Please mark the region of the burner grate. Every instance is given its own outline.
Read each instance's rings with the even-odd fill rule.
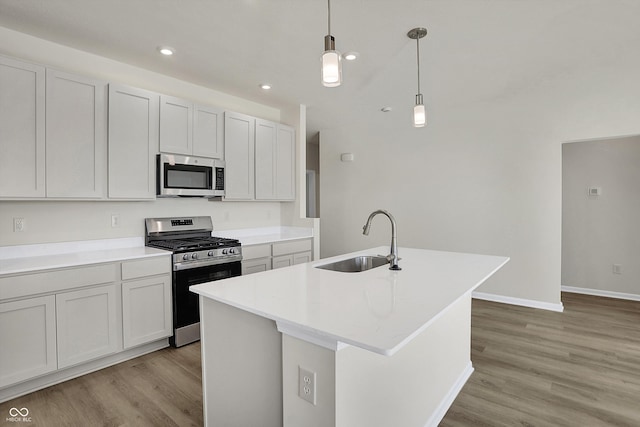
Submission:
[[[209,249],[213,248],[237,245],[239,244],[238,240],[215,237],[205,237],[203,238],[177,239],[155,240],[148,243],[149,246],[176,251],[186,250]]]

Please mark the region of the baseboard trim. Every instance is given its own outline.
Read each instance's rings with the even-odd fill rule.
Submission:
[[[425,425],[425,427],[437,427],[442,420],[467,381],[474,371],[471,360],[463,370],[449,391],[429,419]]]
[[[576,287],[566,286],[561,286],[561,290],[564,292],[582,294],[604,297],[611,298],[629,300],[636,301],[640,301],[640,295],[636,294],[632,294],[617,292]]]
[[[480,292],[472,292],[472,298],[489,301],[514,305],[523,306],[531,308],[541,309],[558,312],[563,312],[564,308],[562,303],[557,304],[544,302],[535,300],[524,299]]]

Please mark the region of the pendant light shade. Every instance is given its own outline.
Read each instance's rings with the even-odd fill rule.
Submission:
[[[414,127],[424,127],[426,124],[426,113],[424,105],[422,101],[422,95],[418,94],[416,97],[416,104],[413,110],[413,123]]]
[[[419,45],[419,40],[427,35],[427,30],[424,28],[414,28],[407,33],[408,37],[417,41],[417,72],[418,92],[416,96],[416,101],[413,112],[413,127],[424,127],[426,124],[426,112],[423,101],[423,96],[420,91],[420,68]]]
[[[342,61],[341,54],[335,48],[335,38],[331,35],[330,12],[330,0],[327,0],[328,6],[328,33],[324,39],[324,51],[322,55],[322,84],[326,87],[334,87],[339,86],[342,82]]]

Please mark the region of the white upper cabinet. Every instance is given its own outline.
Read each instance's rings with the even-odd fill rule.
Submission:
[[[289,126],[279,124],[277,130],[277,144],[275,154],[275,159],[276,169],[275,175],[276,183],[276,198],[279,200],[295,200],[295,171],[296,167],[295,156],[295,129]]]
[[[192,124],[193,122],[193,104],[185,100],[164,95],[160,96],[160,151],[162,152],[191,155],[193,150]]]
[[[266,120],[256,119],[255,132],[255,191],[256,199],[268,200],[276,198],[276,184],[275,175],[276,167],[274,154],[277,146],[277,124]]]
[[[234,200],[251,200],[255,199],[254,180],[255,173],[254,166],[255,134],[255,118],[243,114],[231,112],[225,112],[224,120],[225,150],[225,199]]]
[[[40,66],[0,56],[0,153],[0,198],[28,198],[45,196],[45,68]]]
[[[170,153],[220,159],[224,159],[223,130],[223,111],[214,107],[194,104],[189,101],[173,97],[162,95],[160,99],[160,151],[164,153]]]
[[[54,70],[46,70],[46,196],[53,198],[103,198],[105,194],[106,168],[106,98],[107,84],[103,81]]]
[[[291,127],[256,118],[255,161],[255,199],[260,200],[295,200],[295,130]]]
[[[109,125],[108,148],[108,192],[109,198],[133,199],[154,199],[156,195],[155,156],[158,151],[159,111],[159,95],[145,90],[114,84],[109,84]]]
[[[214,107],[198,105],[194,105],[193,116],[193,155],[198,156],[211,158],[224,159],[224,141],[223,126],[224,114],[223,110]]]

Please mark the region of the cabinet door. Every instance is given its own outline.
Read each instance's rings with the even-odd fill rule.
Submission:
[[[255,194],[257,200],[295,200],[295,130],[291,127],[262,120],[256,119],[255,156]]]
[[[275,154],[277,150],[277,124],[264,120],[256,119],[255,130],[255,197],[259,200],[272,200],[276,199],[276,158]]]
[[[123,329],[123,340],[125,349],[157,340],[172,335],[172,312],[171,275],[163,275],[122,283]]]
[[[193,150],[192,145],[193,104],[188,101],[168,96],[162,95],[160,98],[160,151],[163,152],[187,155],[191,155]]]
[[[155,175],[155,156],[158,151],[159,95],[151,92],[119,85],[109,84],[109,91],[108,178],[108,194],[110,198],[137,199],[154,199],[156,194]]]
[[[101,81],[58,71],[47,69],[46,74],[46,189],[47,197],[103,198],[105,194],[106,168],[106,83]]]
[[[265,258],[246,260],[242,260],[242,275],[246,275],[264,271],[271,270],[271,257]]]
[[[272,265],[273,269],[281,268],[286,267],[293,265],[293,255],[283,255],[281,256],[273,257],[272,260]]]
[[[193,155],[211,158],[224,159],[224,144],[223,125],[224,115],[223,111],[214,107],[195,105],[193,115]]]
[[[312,261],[312,255],[311,251],[306,251],[308,252],[297,253],[293,255],[293,263],[294,265],[299,264],[310,262]]]
[[[225,199],[236,200],[254,200],[254,162],[255,136],[254,132],[255,126],[255,118],[242,114],[230,112],[225,112],[225,161],[226,165],[225,170]]]
[[[58,355],[58,367],[63,368],[113,353],[121,350],[121,323],[118,319],[119,311],[117,305],[119,299],[115,284],[80,290],[56,295],[56,308]]]
[[[277,132],[277,142],[275,156],[276,171],[275,176],[275,192],[277,200],[295,200],[295,129],[285,125],[278,125]]]
[[[0,304],[0,359],[0,388],[15,383],[53,371],[57,369],[56,350],[55,296],[44,296]]]
[[[7,58],[0,56],[0,153],[0,197],[14,198],[45,197],[45,71],[43,67]]]

